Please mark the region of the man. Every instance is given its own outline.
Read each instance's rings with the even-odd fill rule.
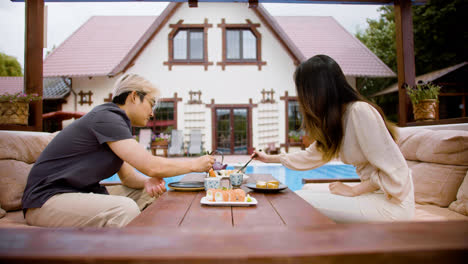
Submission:
[[[96,227],[123,227],[139,214],[151,201],[150,197],[155,197],[165,192],[165,183],[163,178],[187,173],[208,171],[214,163],[214,158],[208,155],[186,161],[179,161],[153,156],[132,138],[132,126],[144,126],[153,114],[160,91],[148,81],[137,75],[132,74],[124,76],[116,82],[113,92],[113,101],[96,107],[84,116],[62,130],[43,151],[30,172],[22,200],[26,221],[31,225],[49,227],[91,226]],[[122,195],[108,195],[108,191],[98,183],[117,172],[124,186],[112,189],[111,194],[117,191]],[[135,168],[144,174],[151,177],[146,177],[136,172]],[[129,196],[138,201],[139,205],[133,200]]]

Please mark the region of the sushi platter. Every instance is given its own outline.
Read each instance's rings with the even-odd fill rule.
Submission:
[[[206,197],[202,197],[201,201],[201,204],[213,206],[248,206],[255,205],[257,204],[257,200],[255,198],[251,197],[250,202],[244,201],[246,202],[234,201],[236,202],[224,201],[211,201]]]
[[[225,188],[221,189],[207,189],[206,196],[201,198],[201,204],[219,206],[248,206],[257,204],[257,200],[248,194],[246,194],[244,190],[240,189],[228,189]]]

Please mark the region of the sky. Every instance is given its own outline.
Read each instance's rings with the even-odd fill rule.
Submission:
[[[47,9],[47,46],[44,50],[44,55],[54,47],[59,45],[92,16],[101,15],[124,15],[135,16],[139,15],[152,16],[158,16],[167,5],[167,3],[155,2],[137,3],[115,2],[113,3],[46,3]],[[360,30],[367,28],[367,19],[377,19],[380,15],[378,11],[379,5],[347,5],[325,4],[264,4],[264,7],[274,16],[305,16],[309,15],[318,16],[332,16],[346,29],[353,34]],[[25,12],[24,3],[12,2],[9,0],[0,0],[0,52],[17,58],[21,65],[24,65],[24,40]]]

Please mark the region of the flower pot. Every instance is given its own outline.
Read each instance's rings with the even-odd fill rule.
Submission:
[[[427,99],[425,100],[420,100],[418,104],[413,104],[413,111],[414,117],[416,121],[424,121],[435,120],[436,114],[436,108],[437,100],[433,99]]]
[[[0,102],[0,124],[13,124],[26,125],[28,124],[29,108],[29,102]]]
[[[168,141],[166,140],[161,140],[157,141],[154,141],[150,144],[153,146],[166,146],[168,145]]]

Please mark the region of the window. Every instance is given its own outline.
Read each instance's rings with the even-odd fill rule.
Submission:
[[[171,24],[172,31],[169,33],[168,40],[168,60],[163,63],[169,66],[170,71],[174,65],[182,65],[186,66],[197,65],[203,65],[206,71],[209,65],[213,65],[213,63],[208,61],[207,38],[207,29],[213,25],[209,24],[208,23],[206,18],[204,24],[182,24],[183,20],[179,20],[177,24]]]
[[[79,101],[80,105],[86,104],[91,105],[92,105],[93,101],[92,100],[92,95],[93,95],[92,91],[86,92],[81,91],[77,94],[80,96],[80,100]]]
[[[168,102],[170,101],[166,102],[159,102],[158,105],[157,110],[156,108],[155,119],[158,121],[165,121],[174,120],[174,102]]]
[[[222,23],[217,25],[223,30],[223,40],[222,61],[217,63],[224,70],[227,65],[256,65],[261,71],[261,67],[267,63],[261,60],[261,35],[256,28],[261,27],[259,23],[254,24],[248,18],[246,24],[226,24],[224,19],[222,19]]]
[[[195,61],[203,61],[204,54],[203,45],[204,40],[203,37],[203,29],[182,29],[177,32],[173,40],[174,48],[173,52],[174,52],[173,56],[174,60]]]
[[[250,29],[226,29],[226,44],[227,60],[256,60],[257,54],[256,38]]]
[[[177,105],[182,99],[176,95],[178,94],[174,92],[174,97],[170,98],[161,98],[157,104],[157,107],[154,113],[154,116],[150,118],[146,126],[147,128],[151,128],[154,134],[165,133],[173,129],[177,129]],[[134,133],[138,132],[134,128]]]
[[[297,143],[301,141],[303,133],[301,129],[302,120],[302,116],[299,110],[299,105],[297,101],[295,100],[289,100],[288,105],[288,138],[290,143]]]

